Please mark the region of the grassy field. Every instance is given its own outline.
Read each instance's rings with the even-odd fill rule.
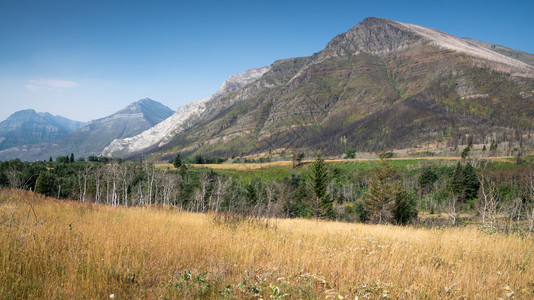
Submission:
[[[315,160],[305,160],[300,167],[293,171],[292,161],[281,161],[261,163],[233,163],[211,164],[187,164],[190,172],[202,172],[206,170],[212,170],[219,174],[229,175],[236,178],[241,178],[248,182],[252,178],[258,178],[265,181],[280,180],[291,177],[292,174],[302,174],[307,177],[308,168]],[[454,166],[461,159],[457,157],[422,157],[418,158],[392,158],[388,160],[392,167],[403,173],[415,170],[420,170],[423,165],[448,166]],[[361,176],[367,175],[371,172],[379,165],[380,159],[376,158],[370,159],[326,159],[325,162],[330,168],[334,168],[347,173],[358,174]],[[492,166],[515,167],[515,162],[513,157],[484,157]],[[161,170],[176,170],[172,164],[156,164],[156,167]]]
[[[118,208],[50,199],[22,191],[2,190],[0,196],[0,299],[30,298],[45,299],[68,298],[81,299],[92,298],[103,299],[113,297],[119,299],[146,298],[215,298],[219,299],[246,298],[360,298],[449,298],[492,299],[513,297],[526,299],[534,297],[534,265],[532,261],[534,242],[531,236],[487,234],[474,227],[438,229],[356,224],[295,219],[273,220],[246,220],[235,218],[217,218],[213,215],[184,213],[170,208]]]

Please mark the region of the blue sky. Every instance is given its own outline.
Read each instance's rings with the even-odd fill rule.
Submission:
[[[277,1],[160,1],[76,0],[54,1],[0,0],[0,121],[19,110],[29,108],[83,121],[104,117],[139,99],[149,97],[175,109],[181,105],[208,97],[216,91],[229,75],[242,72],[249,68],[267,65],[278,59],[310,55],[321,50],[334,36],[351,28],[366,17],[375,16],[438,29],[461,37],[465,36],[506,46],[534,54],[534,1],[336,1]]]

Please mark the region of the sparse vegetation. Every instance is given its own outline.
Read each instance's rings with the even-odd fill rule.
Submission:
[[[167,208],[117,207],[57,200],[22,191],[0,190],[0,297],[8,299],[100,298],[109,299],[111,294],[117,298],[209,298],[213,299],[250,298],[276,299],[345,297],[350,299],[405,298],[454,298],[461,297],[483,299],[530,298],[534,297],[532,253],[534,242],[530,236],[514,234],[488,234],[475,227],[421,229],[388,225],[369,225],[295,219],[228,219],[219,223],[214,215],[189,213]]]

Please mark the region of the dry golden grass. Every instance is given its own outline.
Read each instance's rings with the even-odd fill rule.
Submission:
[[[283,298],[322,298],[342,296],[354,299],[389,297],[394,298],[458,298],[491,299],[512,297],[525,299],[534,297],[534,266],[531,261],[534,242],[530,236],[486,234],[474,228],[460,228],[437,230],[390,226],[354,224],[295,219],[271,220],[266,228],[265,221],[216,222],[213,215],[194,214],[159,208],[119,208],[54,200],[35,196],[34,207],[37,217],[37,225],[28,205],[33,197],[30,193],[1,190],[0,198],[0,298],[79,299],[92,298],[105,299],[112,294],[119,299],[142,298]],[[16,203],[23,198],[27,203]]]
[[[252,171],[276,167],[292,167],[292,161],[274,161],[276,162],[254,163],[233,163],[211,164],[188,164],[188,166],[195,168],[207,168],[217,170],[229,170]],[[457,157],[395,157],[388,160],[410,161],[415,160],[440,161],[457,161],[462,158]],[[324,163],[347,162],[356,162],[379,161],[381,158],[363,158],[361,159],[326,159]],[[514,157],[484,157],[483,159],[496,162],[509,162],[514,160]],[[165,170],[163,169],[177,170],[172,164],[165,164],[156,164],[157,169]],[[315,160],[305,160],[301,163],[306,164],[313,163]]]

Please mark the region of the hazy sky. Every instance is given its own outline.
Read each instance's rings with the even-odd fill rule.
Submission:
[[[216,91],[229,75],[242,72],[249,68],[267,65],[278,59],[310,55],[321,50],[336,35],[346,31],[368,16],[376,16],[438,29],[462,37],[467,37],[499,44],[534,54],[534,1],[419,1],[311,1],[249,1],[164,1],[72,0],[58,1],[36,0],[0,0],[0,120],[21,109],[32,108],[39,112],[48,112],[81,121],[87,121],[107,116],[135,101],[148,97],[175,109],[181,105],[208,97]]]

